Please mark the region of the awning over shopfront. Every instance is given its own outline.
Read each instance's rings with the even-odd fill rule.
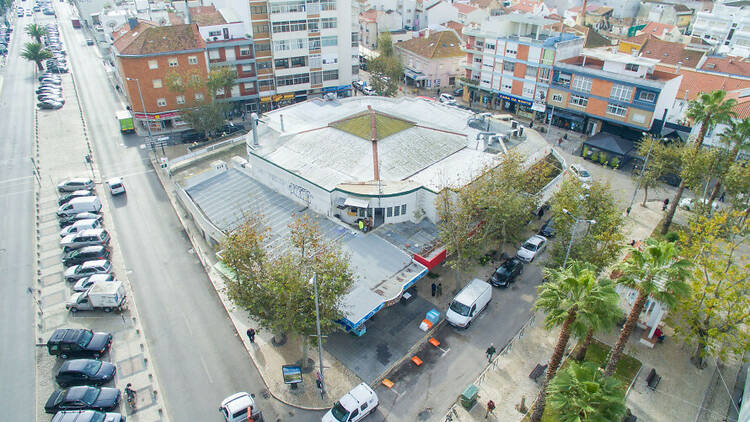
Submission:
[[[613,154],[614,154],[624,157],[628,156],[629,154],[634,148],[633,142],[630,141],[616,135],[604,132],[601,132],[591,137],[583,143],[583,145]]]
[[[554,116],[557,117],[564,118],[573,121],[581,123],[583,123],[583,122],[585,118],[586,117],[578,115],[562,110],[554,109]]]
[[[350,197],[345,199],[344,205],[347,206],[351,206],[359,208],[368,208],[369,206],[369,202],[365,200],[361,199],[353,198]]]
[[[404,69],[404,73],[406,77],[412,79],[416,81],[426,80],[427,78],[423,73],[410,70],[411,69]]]

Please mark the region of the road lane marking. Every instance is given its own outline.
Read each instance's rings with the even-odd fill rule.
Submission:
[[[33,179],[34,176],[32,175],[28,175],[30,176],[25,176],[14,178],[2,180],[0,180],[0,183],[7,183],[24,180],[29,179]]]
[[[0,198],[3,198],[15,195],[23,194],[28,193],[33,193],[33,191],[32,189],[28,189],[28,190],[19,191],[0,195]]]
[[[186,315],[183,313],[182,315],[186,325],[191,337],[194,337],[194,335],[191,327]]]
[[[208,378],[210,383],[212,384],[214,383],[212,377],[211,377],[205,361],[202,355],[199,354],[200,359],[205,372]]]

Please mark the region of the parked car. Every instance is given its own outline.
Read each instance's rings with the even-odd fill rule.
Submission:
[[[37,96],[37,100],[41,102],[56,102],[64,105],[65,103],[65,99],[60,95],[62,94],[48,93],[42,93]]]
[[[205,133],[194,130],[190,130],[186,131],[181,134],[181,140],[183,143],[198,142],[202,142],[207,140]]]
[[[708,199],[704,198],[701,200],[697,200],[693,198],[683,198],[679,201],[678,206],[689,211],[694,210],[700,205],[706,207],[708,203]],[[711,204],[712,211],[716,211],[720,208],[720,204],[714,200]]]
[[[547,239],[545,237],[538,235],[533,235],[525,242],[524,242],[515,255],[523,261],[529,263],[533,261],[546,247],[547,243]]]
[[[86,39],[86,43],[89,47],[90,46],[94,45],[94,40],[92,39]]]
[[[516,277],[522,273],[524,264],[520,259],[515,257],[506,260],[498,267],[489,279],[489,283],[496,287],[507,287],[511,283],[515,281]]]
[[[211,135],[214,137],[220,137],[230,135],[239,132],[243,130],[243,128],[230,122],[228,122],[218,129]]]
[[[379,403],[377,395],[370,386],[365,383],[361,383],[355,387],[336,402],[333,406],[322,418],[322,422],[357,422],[374,412]]]
[[[554,226],[554,218],[550,218],[544,223],[540,229],[538,234],[546,238],[553,238],[555,237],[556,233]]]
[[[362,91],[365,95],[369,96],[373,96],[377,95],[377,93],[370,85],[363,87]]]
[[[463,95],[464,88],[463,87],[459,87],[455,89],[450,93],[455,97],[462,97]]]
[[[99,213],[101,209],[101,202],[97,196],[86,196],[84,197],[79,197],[71,199],[69,202],[60,206],[57,211],[57,216],[63,216],[76,214],[85,212],[94,213]]]
[[[69,69],[66,65],[65,65],[60,64],[56,66],[52,66],[48,67],[48,70],[54,73],[68,73]]]
[[[81,231],[91,229],[96,229],[101,227],[101,219],[89,219],[87,220],[79,220],[72,224],[67,226],[60,231],[60,237],[63,238],[69,235],[74,234]],[[99,248],[97,247],[105,248],[102,246],[91,246],[90,248]],[[76,252],[75,250],[70,253]]]
[[[107,180],[106,183],[112,195],[116,195],[126,193],[126,191],[121,177],[112,178]]]
[[[38,82],[42,82],[46,80],[50,80],[54,81],[61,82],[61,77],[58,75],[52,74],[48,72],[43,72],[38,78]]]
[[[119,405],[121,393],[119,389],[107,387],[79,386],[76,386],[65,389],[56,390],[52,393],[46,402],[44,407],[46,413],[54,413],[64,410],[92,410],[107,411],[115,409]]]
[[[82,212],[76,214],[65,216],[61,216],[59,222],[61,228],[63,228],[73,224],[77,221],[94,219],[99,221],[101,224],[102,216],[99,214],[88,212]]]
[[[43,100],[36,105],[41,109],[56,110],[62,108],[63,104],[59,102],[50,100]]]
[[[60,192],[70,192],[83,189],[90,190],[94,190],[94,183],[92,179],[86,178],[72,178],[64,181],[57,185],[57,190]]]
[[[42,86],[38,88],[37,87],[36,94],[41,94],[46,93],[62,95],[62,88],[58,87]]]
[[[93,410],[72,410],[70,411],[63,411],[59,412],[52,418],[51,422],[125,422],[125,417],[118,413],[108,412],[106,413]]]
[[[64,271],[64,277],[66,281],[74,281],[96,274],[108,274],[112,272],[112,266],[109,260],[93,260],[84,262],[83,264],[71,266]]]
[[[451,94],[443,93],[441,93],[439,98],[439,102],[444,103],[449,105],[453,104],[457,104],[455,99]]]
[[[86,230],[67,236],[60,241],[60,245],[67,251],[93,245],[106,245],[110,242],[110,237],[107,231],[101,228],[99,229],[92,229]]]
[[[576,177],[580,182],[584,183],[589,184],[593,182],[593,178],[591,174],[587,170],[581,166],[573,163],[570,167],[570,170],[574,177]]]
[[[71,357],[88,357],[96,359],[105,354],[110,348],[112,337],[111,333],[100,332],[96,332],[86,329],[74,329],[70,328],[66,329],[61,328],[54,331],[52,335],[46,343],[49,354],[53,356],[58,356],[64,359]]]
[[[260,411],[258,411],[252,396],[246,392],[240,392],[232,395],[223,400],[220,405],[219,410],[223,417],[225,422],[244,422],[248,420],[248,409],[253,409],[251,417],[257,421],[262,420],[262,415]]]
[[[116,281],[114,274],[111,273],[107,274],[95,274],[85,278],[78,280],[73,287],[74,292],[83,292],[87,290],[94,284],[98,282],[111,282]]]
[[[63,195],[58,198],[58,205],[62,205],[68,203],[73,199],[79,197],[94,196],[90,190],[82,189],[81,190],[77,190],[67,194]]]

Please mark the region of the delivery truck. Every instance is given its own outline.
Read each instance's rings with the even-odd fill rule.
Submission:
[[[135,131],[133,117],[130,111],[126,110],[121,110],[116,112],[116,116],[119,122],[120,126],[121,133],[126,134],[134,133]]]
[[[121,311],[125,307],[126,299],[126,291],[121,281],[115,281],[113,282],[96,282],[90,288],[83,292],[72,294],[66,304],[66,308],[72,312],[76,312],[80,310],[102,310],[106,312],[110,312],[114,310]]]
[[[79,18],[72,18],[72,24],[73,28],[79,29],[82,27],[81,22]]]

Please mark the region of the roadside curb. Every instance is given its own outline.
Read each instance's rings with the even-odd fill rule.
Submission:
[[[438,328],[445,324],[445,318],[443,318],[429,330],[426,333],[421,339],[417,342],[399,359],[394,362],[375,379],[370,385],[374,389],[394,370],[407,360],[411,358],[413,353],[424,345],[430,337],[432,337],[434,332],[436,332]]]

